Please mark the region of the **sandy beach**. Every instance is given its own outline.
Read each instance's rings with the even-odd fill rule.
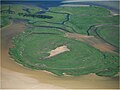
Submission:
[[[45,84],[41,82],[40,82],[37,80],[29,77],[28,75],[16,72],[8,70],[9,69],[2,68],[2,88],[9,88],[7,89],[11,88],[14,89],[18,88],[19,90],[19,88],[28,89],[29,86],[29,89],[63,89],[63,88],[48,84],[45,83]]]

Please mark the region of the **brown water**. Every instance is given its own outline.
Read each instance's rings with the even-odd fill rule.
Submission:
[[[96,89],[103,88],[103,89],[108,88],[118,88],[118,80],[117,78],[113,79],[105,77],[101,77],[97,76],[94,74],[85,75],[77,77],[70,77],[66,76],[62,77],[56,76],[40,70],[38,71],[31,70],[21,66],[13,61],[10,57],[8,53],[8,51],[11,46],[11,41],[12,37],[21,32],[25,29],[25,27],[24,23],[20,22],[15,22],[17,23],[12,23],[12,24],[2,29],[1,33],[2,45],[2,57],[1,61],[2,65],[2,88],[29,88],[27,89],[34,88],[44,89],[43,88],[49,89],[56,88],[56,89],[60,88],[75,89],[92,88]]]

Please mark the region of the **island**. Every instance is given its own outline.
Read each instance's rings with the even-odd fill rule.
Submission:
[[[63,76],[78,76],[93,73],[100,76],[114,77],[118,76],[119,68],[119,46],[118,42],[119,36],[118,38],[119,30],[119,15],[115,15],[111,13],[111,11],[105,8],[96,6],[82,6],[74,7],[66,6],[56,7],[52,7],[46,10],[36,6],[18,5],[4,4],[6,5],[2,5],[1,10],[1,27],[4,28],[11,24],[11,23],[16,22],[18,23],[20,21],[24,22],[26,26],[26,29],[22,32],[14,36],[12,40],[12,45],[13,45],[9,50],[10,57],[14,59],[14,61],[23,66],[29,68],[33,70],[44,70],[53,73],[54,75]]]

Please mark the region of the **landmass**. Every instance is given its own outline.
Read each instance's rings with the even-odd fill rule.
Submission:
[[[57,7],[52,7],[47,10],[45,10],[39,7],[23,5],[2,5],[1,12],[2,21],[1,26],[3,28],[10,24],[10,22],[16,22],[20,21],[25,22],[26,26],[26,29],[22,32],[13,37],[12,41],[13,47],[10,48],[9,51],[10,56],[18,63],[28,68],[35,70],[45,70],[59,76],[68,75],[74,76],[78,76],[87,74],[94,73],[97,75],[102,76],[114,77],[118,76],[119,68],[119,46],[118,42],[119,24],[119,15],[114,15],[110,13],[112,12],[102,7],[95,6],[79,7],[71,7],[67,6]]]

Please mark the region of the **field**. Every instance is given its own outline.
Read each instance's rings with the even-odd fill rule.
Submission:
[[[9,53],[14,60],[18,63],[21,64],[26,67],[30,68],[34,70],[45,70],[53,73],[60,76],[67,75],[78,76],[86,74],[95,73],[96,75],[103,76],[116,77],[119,71],[119,66],[118,61],[119,63],[118,55],[119,57],[118,50],[118,32],[119,32],[118,28],[119,20],[118,22],[119,15],[115,16],[111,15],[110,11],[104,8],[94,6],[86,7],[55,7],[51,8],[47,11],[42,11],[42,9],[38,8],[38,7],[18,5],[3,5],[2,11],[1,11],[3,19],[2,27],[8,25],[10,21],[18,20],[22,20],[27,23],[26,24],[28,28],[21,33],[13,37],[13,47],[9,49]],[[53,55],[51,55],[51,52],[53,52]],[[8,18],[3,18],[6,17]],[[58,51],[61,50],[63,51]]]

